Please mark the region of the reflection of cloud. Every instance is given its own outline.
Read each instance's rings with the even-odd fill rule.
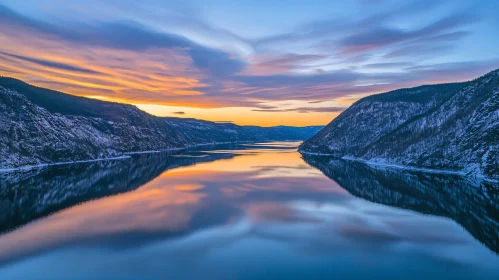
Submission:
[[[201,228],[222,224],[243,212],[243,206],[262,199],[285,201],[292,198],[297,199],[307,195],[325,199],[335,196],[342,196],[346,194],[331,186],[330,181],[316,178],[309,172],[311,168],[304,165],[298,153],[276,156],[277,151],[270,154],[239,156],[229,160],[219,160],[165,171],[161,175],[135,191],[88,202],[66,210],[2,236],[0,240],[0,260],[4,261],[59,246],[65,246],[77,243],[80,239],[99,241],[105,240],[111,246],[135,246],[142,243],[149,238],[153,239],[166,234],[174,235],[191,234]],[[267,164],[274,166],[284,158],[290,169],[303,172],[293,174],[294,178],[279,177],[259,179],[258,175],[269,176],[272,171],[265,171],[264,165],[255,169],[252,163]],[[282,219],[293,219],[293,215],[280,214]],[[115,239],[112,243],[107,239]],[[309,188],[304,187],[312,183]],[[119,240],[120,235],[124,240]]]
[[[196,191],[201,189],[205,187],[204,186],[200,184],[190,184],[186,185],[179,185],[175,186],[175,189],[181,191]]]
[[[295,215],[311,218],[314,224],[306,220],[300,223],[301,229],[308,224],[308,234],[304,235],[292,224],[273,224],[272,229],[264,223],[258,224],[253,231],[258,237],[288,243],[309,254],[321,256],[336,252],[341,255],[345,251],[358,253],[359,257],[376,258],[393,255],[410,257],[411,253],[421,254],[433,261],[458,264],[462,264],[471,262],[478,264],[475,258],[468,256],[447,254],[447,250],[465,253],[469,250],[482,250],[480,246],[474,247],[472,238],[460,228],[456,231],[456,226],[453,222],[430,216],[421,216],[407,211],[387,208],[377,205],[358,201],[354,199],[343,203],[335,203],[313,204],[295,203],[291,211]],[[428,231],[428,227],[433,229],[434,225],[436,230]],[[268,207],[278,209],[279,206]],[[376,208],[380,211],[372,211]],[[395,224],[400,226],[391,227]],[[276,212],[287,212],[282,210]],[[271,218],[274,214],[269,214]]]
[[[381,243],[398,242],[402,240],[402,238],[390,232],[382,231],[377,229],[366,227],[359,227],[348,225],[344,225],[338,229],[338,232],[346,238],[353,240],[357,242],[363,241],[365,242],[378,244]],[[387,244],[382,244],[385,246]]]
[[[245,210],[255,223],[275,222],[294,223],[314,223],[321,222],[321,220],[316,218],[307,216],[306,214],[299,211],[294,211],[294,209],[286,205],[280,203],[270,202],[264,203],[253,203],[249,205]]]
[[[0,238],[0,260],[4,260],[40,250],[46,250],[51,247],[76,242],[80,239],[106,238],[115,234],[119,234],[146,232],[181,232],[187,230],[193,212],[200,207],[200,202],[204,195],[197,192],[189,192],[172,188],[143,188],[135,191],[89,202],[73,208],[68,209],[47,218],[40,223],[35,223],[11,233],[5,235]]]
[[[284,252],[292,252],[293,256],[313,261],[318,256],[322,259],[340,259],[356,263],[360,258],[365,260],[399,258],[402,265],[418,263],[414,259],[437,263],[470,264],[488,266],[493,256],[483,254],[482,248],[465,232],[451,221],[372,203],[353,197],[335,183],[305,164],[297,153],[282,153],[266,149],[273,145],[261,144],[254,154],[246,155],[169,170],[135,191],[82,204],[43,219],[0,237],[0,260],[12,261],[19,257],[37,255],[37,260],[50,258],[73,250],[72,245],[85,244],[85,250],[78,249],[78,254],[65,254],[64,261],[77,266],[90,263],[77,261],[75,255],[88,254],[89,259],[104,258],[122,266],[124,262],[155,271],[182,273],[186,271],[185,264],[196,264],[187,272],[203,270],[196,265],[211,264],[221,259],[227,269],[244,262],[247,253],[262,249],[273,258],[282,258]],[[292,172],[292,177],[283,176],[275,170]],[[106,265],[102,271],[114,269]],[[5,264],[3,271],[12,268]],[[358,178],[365,183],[369,178]],[[163,259],[171,259],[166,265]],[[15,267],[26,264],[21,261]],[[345,178],[352,174],[344,173]]]

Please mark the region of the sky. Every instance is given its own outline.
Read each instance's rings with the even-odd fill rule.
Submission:
[[[154,115],[195,118],[249,125],[271,126],[276,125],[325,125],[358,99],[371,94],[426,84],[470,80],[499,67],[499,0],[413,1],[370,0],[334,1],[313,0],[303,1],[224,0],[143,1],[121,0],[26,0],[20,1],[0,0],[0,75],[17,78],[32,84],[80,96],[132,104]]]

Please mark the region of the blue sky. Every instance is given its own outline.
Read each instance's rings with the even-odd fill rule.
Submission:
[[[377,0],[341,1],[220,1],[117,1],[33,1],[0,1],[0,74],[13,76],[35,84],[79,95],[134,104],[155,115],[173,115],[183,111],[182,117],[194,117],[221,121],[232,120],[238,123],[267,125],[282,124],[325,124],[353,102],[365,95],[423,84],[465,80],[474,78],[499,67],[499,1],[399,1]]]

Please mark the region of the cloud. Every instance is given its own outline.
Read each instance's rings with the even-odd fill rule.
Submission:
[[[305,64],[311,63],[325,59],[328,57],[323,55],[309,54],[304,54],[287,53],[283,54],[279,54],[267,55],[256,56],[252,59],[251,63],[245,70],[241,75],[248,75],[252,76],[282,74],[294,71],[300,69]]]
[[[292,31],[280,34],[276,34],[254,40],[253,44],[255,48],[264,49],[274,46],[278,48],[284,44],[316,44],[319,42],[332,39],[337,40],[363,31],[367,29],[389,25],[394,20],[404,18],[416,17],[432,9],[438,8],[442,3],[429,0],[421,0],[419,1],[407,1],[402,4],[392,5],[393,7],[386,9],[382,6],[382,10],[377,9],[373,11],[371,7],[367,6],[359,6],[360,15],[356,17],[348,17],[341,15],[330,16],[300,25]]]
[[[407,30],[382,26],[375,26],[347,36],[342,39],[339,44],[342,52],[347,53],[352,53],[369,51],[375,49],[410,40],[419,40],[430,39],[434,44],[439,40],[454,40],[459,39],[468,34],[467,32],[463,32],[441,33],[466,25],[476,22],[477,18],[473,15],[467,14],[455,14],[439,20],[431,24],[415,30]]]
[[[318,113],[341,112],[345,110],[347,108],[339,107],[296,107],[298,108],[284,109],[254,109],[251,111],[262,112],[288,112],[307,113],[313,113],[311,112]]]
[[[17,60],[21,60],[23,61],[30,62],[44,66],[65,70],[83,73],[92,73],[96,74],[98,72],[88,69],[82,68],[72,65],[40,59],[32,58],[24,56],[11,54],[0,51],[0,56],[3,56],[9,58],[13,58]]]
[[[416,44],[414,45],[410,45],[394,48],[384,55],[384,58],[389,59],[400,59],[429,58],[433,57],[437,54],[441,54],[451,50],[455,47],[450,44]]]
[[[413,65],[413,63],[409,62],[387,62],[385,63],[376,63],[362,65],[365,67],[368,68],[382,69],[380,68],[394,68],[407,67]]]
[[[66,25],[57,25],[25,17],[4,6],[0,5],[0,22],[3,26],[2,31],[9,27],[20,31],[35,32],[37,36],[44,36],[65,42],[69,42],[84,46],[92,46],[123,50],[140,52],[157,48],[165,48],[169,49],[176,48],[184,50],[192,59],[196,67],[206,71],[213,75],[226,75],[236,73],[242,70],[245,64],[244,62],[233,57],[228,53],[199,45],[181,36],[153,31],[135,22],[127,21],[116,21],[92,23],[74,23]]]
[[[317,100],[315,101],[310,101],[307,103],[312,104],[316,104],[326,102],[323,100]]]
[[[174,112],[172,113],[178,115],[182,115],[187,114],[185,112],[181,111],[176,111],[178,112]]]
[[[383,2],[383,0],[361,0],[359,1],[365,4],[379,4]]]
[[[325,112],[339,112],[344,108],[307,107],[305,103],[314,104],[334,100],[348,100],[339,106],[366,95],[423,84],[471,79],[499,67],[498,59],[483,59],[475,55],[449,56],[465,40],[478,35],[477,25],[483,17],[474,10],[463,12],[440,3],[429,5],[433,1],[417,1],[392,4],[360,5],[357,17],[332,15],[312,22],[299,22],[295,29],[283,29],[283,33],[250,39],[206,22],[201,11],[186,9],[180,13],[156,3],[151,6],[119,1],[115,3],[106,2],[102,7],[105,11],[86,11],[84,16],[66,7],[53,10],[47,8],[36,17],[27,16],[29,11],[16,10],[0,5],[0,70],[3,75],[10,75],[35,84],[78,95],[120,102],[203,108],[246,107],[247,112],[264,113],[279,112],[310,114]],[[303,102],[290,109],[283,101]],[[188,112],[190,117],[199,117],[194,113]]]

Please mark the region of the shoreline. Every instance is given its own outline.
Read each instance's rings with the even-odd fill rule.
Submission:
[[[268,143],[264,141],[236,141],[234,142],[225,142],[205,143],[197,144],[181,148],[172,148],[160,150],[139,151],[133,152],[124,152],[121,156],[117,156],[113,157],[92,159],[86,160],[70,161],[50,163],[45,163],[33,165],[26,165],[18,167],[10,168],[0,168],[0,173],[20,172],[24,171],[28,171],[34,169],[48,167],[53,166],[74,164],[83,163],[88,163],[102,161],[120,160],[127,159],[131,158],[132,155],[157,153],[177,151],[184,150],[201,146],[218,145],[226,144],[249,143]],[[274,140],[270,141],[271,142],[281,142],[292,141],[290,140],[279,140],[281,141]],[[302,139],[298,141],[303,141]]]
[[[299,153],[308,155],[323,156],[335,157],[337,159],[359,162],[372,167],[380,169],[382,167],[414,171],[429,173],[440,174],[456,175],[464,177],[471,180],[483,180],[492,183],[499,183],[499,180],[497,180],[478,175],[474,173],[468,174],[463,171],[448,170],[440,169],[435,169],[403,165],[392,163],[383,163],[357,158],[352,157],[344,156],[340,158],[332,154],[320,153],[314,153],[302,151],[299,151]]]
[[[20,171],[28,171],[32,169],[47,167],[53,166],[64,165],[83,163],[88,163],[102,161],[106,161],[119,160],[128,159],[132,157],[126,155],[122,155],[122,156],[103,158],[85,160],[71,161],[60,162],[50,163],[46,163],[34,165],[28,165],[12,168],[8,168],[0,169],[0,173],[6,173]]]
[[[341,159],[350,161],[354,161],[361,162],[367,165],[372,166],[384,167],[400,169],[416,171],[419,171],[429,173],[448,174],[455,175],[466,176],[466,173],[462,171],[449,170],[441,169],[433,169],[429,168],[415,167],[404,165],[388,163],[378,163],[378,162],[361,159],[350,157],[346,157],[346,156],[341,158]]]
[[[399,169],[412,171],[416,171],[428,173],[456,175],[460,176],[465,177],[470,180],[481,180],[486,181],[492,183],[499,183],[499,180],[491,179],[475,173],[467,173],[463,171],[448,170],[442,169],[436,169],[417,167],[402,165],[398,164],[382,163],[366,160],[355,158],[347,157],[343,157],[340,159],[346,160],[360,162],[372,167],[376,168],[377,167],[383,167]]]

